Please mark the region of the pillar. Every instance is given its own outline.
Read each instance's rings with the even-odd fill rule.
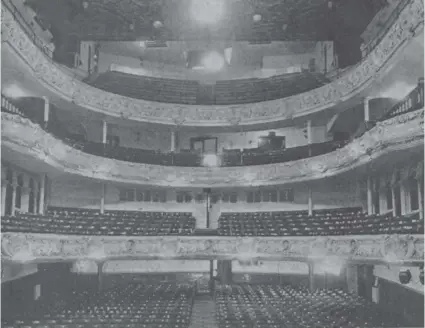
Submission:
[[[313,121],[309,120],[307,122],[307,139],[309,147],[309,156],[312,156],[311,143],[312,145],[312,122]]]
[[[312,263],[308,263],[309,273],[309,288],[310,292],[313,292],[315,290],[314,273],[314,264]]]
[[[395,189],[393,185],[391,187],[391,195],[393,207],[392,208],[392,213],[395,218],[397,214],[396,202],[396,198]]]
[[[171,143],[170,150],[171,152],[175,152],[176,148],[176,132],[177,131],[173,130],[171,132]]]
[[[12,201],[11,208],[11,216],[13,216],[15,215],[16,197],[17,178],[17,177],[14,171],[12,171],[12,196],[11,203]]]
[[[4,216],[6,213],[6,201],[7,183],[5,167],[3,165],[1,168],[1,216]]]
[[[103,214],[104,214],[105,206],[105,199],[106,187],[105,183],[102,183],[101,186],[101,190],[100,207],[100,213]]]
[[[354,264],[348,264],[346,270],[346,285],[347,291],[355,295],[358,295],[358,265]]]
[[[107,134],[108,126],[106,121],[104,119],[102,122],[102,143],[105,145],[107,142]]]
[[[25,174],[23,174],[23,184],[21,192],[21,208],[23,212],[29,212],[29,199],[30,195],[29,180],[29,176]]]
[[[422,191],[421,186],[421,180],[419,180],[423,178],[418,178],[417,183],[418,194],[419,212],[419,216],[422,221],[424,217],[423,199]]]
[[[44,174],[42,174],[40,180],[40,191],[39,189],[40,194],[39,201],[39,214],[44,214],[44,210],[45,192],[45,181],[46,175]]]
[[[372,187],[373,189],[372,182],[372,178],[373,177],[369,176],[367,178],[367,211],[368,215],[372,215],[373,213],[373,192]]]
[[[218,260],[217,263],[217,269],[221,284],[228,285],[232,284],[233,279],[232,274],[232,261],[230,260]]]
[[[419,101],[423,106],[424,102],[424,79],[422,76],[420,79],[419,77],[418,84]]]
[[[97,275],[97,291],[100,292],[103,290],[103,272],[104,262],[98,262],[97,264],[98,268]]]
[[[49,100],[47,97],[43,97],[44,103],[44,115],[43,117],[44,127],[47,127],[48,125],[50,109],[50,105]]]
[[[312,191],[311,187],[309,187],[308,192],[308,215],[311,216],[313,215],[313,204],[312,195]]]
[[[369,105],[370,97],[365,97],[364,100],[364,120],[365,122],[369,122],[370,120],[370,114]]]

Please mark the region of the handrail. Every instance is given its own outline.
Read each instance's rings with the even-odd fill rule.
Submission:
[[[7,7],[11,11],[12,15],[28,36],[33,40],[35,45],[44,53],[45,53],[50,60],[55,66],[59,66],[66,74],[70,75],[79,80],[83,79],[71,69],[62,65],[61,65],[53,60],[53,52],[44,45],[44,43],[36,34],[31,28],[27,21],[23,17],[11,0],[1,0],[3,5]],[[360,65],[365,59],[378,45],[394,22],[395,22],[399,15],[409,2],[409,0],[402,0],[395,10],[391,13],[389,17],[385,23],[385,28],[381,30],[376,38],[369,42],[367,49],[368,49],[362,59],[356,64],[351,67],[353,68]],[[339,77],[340,73],[336,76]],[[21,19],[16,19],[19,17]]]

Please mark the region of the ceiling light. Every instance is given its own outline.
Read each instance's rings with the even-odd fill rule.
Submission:
[[[195,20],[201,23],[210,24],[218,22],[221,18],[224,12],[224,0],[192,0],[191,13]]]
[[[221,70],[224,66],[225,62],[224,58],[217,52],[210,52],[203,58],[202,63],[206,70],[214,72]]]
[[[163,23],[162,22],[157,20],[157,22],[156,20],[153,24],[154,27],[158,29],[162,27],[163,25]]]
[[[406,269],[408,270],[400,270],[399,275],[399,281],[403,284],[408,284],[410,281],[412,277],[410,270]]]
[[[253,17],[254,22],[258,22],[261,21],[262,17],[260,14],[255,14]]]

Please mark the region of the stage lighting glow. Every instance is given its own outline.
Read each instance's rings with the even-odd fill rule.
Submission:
[[[218,22],[221,18],[223,14],[224,10],[224,0],[192,0],[191,12],[194,19],[201,23],[208,24],[212,24]]]
[[[223,56],[222,56],[217,52],[212,52],[210,53],[209,53],[203,58],[202,63],[205,69],[212,72],[216,72],[220,70],[224,67],[225,62]]]
[[[205,154],[203,158],[203,166],[214,167],[219,165],[219,159],[217,155],[215,154]]]

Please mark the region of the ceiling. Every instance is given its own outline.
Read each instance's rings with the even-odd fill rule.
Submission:
[[[156,39],[167,40],[216,40],[263,41],[279,40],[283,41],[294,40],[313,41],[358,38],[379,9],[383,7],[387,0],[218,0],[26,0],[26,4],[35,10],[40,21],[49,28],[57,42],[71,38],[80,40],[127,41]],[[221,18],[217,23],[203,25],[196,21],[191,13],[192,1],[207,3],[222,1],[224,6]],[[163,26],[157,29],[153,26],[154,21],[160,21]],[[254,22],[253,15],[261,15],[261,20]]]

